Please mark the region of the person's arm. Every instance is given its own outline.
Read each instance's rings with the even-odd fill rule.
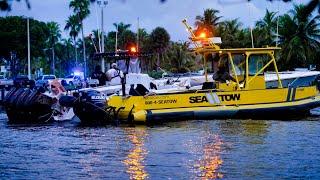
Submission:
[[[228,73],[229,78],[228,79],[233,81],[236,82],[236,79],[234,78]]]

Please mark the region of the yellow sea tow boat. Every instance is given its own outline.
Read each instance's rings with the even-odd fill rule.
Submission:
[[[116,115],[119,120],[128,120],[135,123],[154,123],[166,121],[171,121],[193,119],[213,119],[240,118],[263,119],[271,118],[275,119],[301,116],[305,116],[311,109],[320,105],[320,99],[316,76],[307,80],[300,81],[299,78],[294,81],[287,87],[283,87],[280,79],[276,61],[274,55],[279,48],[275,47],[259,48],[219,49],[221,48],[213,42],[212,38],[207,38],[203,37],[199,38],[195,37],[191,28],[184,19],[183,22],[186,26],[191,34],[191,39],[194,44],[193,51],[197,54],[201,54],[204,58],[204,64],[211,60],[216,69],[213,82],[208,81],[203,84],[202,89],[194,90],[177,91],[158,94],[145,94],[140,92],[141,96],[119,95],[111,96],[107,103],[108,108],[114,108]],[[267,88],[263,73],[270,70],[275,71],[278,77],[278,87],[274,88]],[[226,72],[221,72],[223,68]]]

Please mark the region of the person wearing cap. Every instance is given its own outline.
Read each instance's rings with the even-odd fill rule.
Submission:
[[[111,67],[107,72],[108,81],[111,81],[112,79],[117,77],[120,76],[121,72],[118,68],[116,63],[113,63],[112,62]]]

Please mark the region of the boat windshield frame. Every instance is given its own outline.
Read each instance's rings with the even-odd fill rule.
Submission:
[[[244,89],[248,90],[250,87],[250,83],[255,80],[257,76],[263,72],[266,68],[273,64],[275,72],[276,72],[278,80],[278,88],[283,88],[282,84],[278,70],[276,61],[274,55],[276,50],[280,50],[282,48],[276,47],[254,48],[243,48],[221,49],[218,44],[212,41],[213,37],[196,37],[193,29],[188,24],[185,18],[182,22],[185,26],[190,35],[190,39],[194,46],[191,50],[196,54],[200,54],[204,57],[204,61],[205,81],[208,82],[207,64],[208,58],[207,60],[209,54],[219,54],[220,58],[225,54],[228,55],[229,59],[232,69],[232,71],[235,77],[237,88],[235,89],[239,90]],[[270,60],[251,77],[249,77],[249,59],[251,55],[266,55],[270,56]],[[233,59],[233,54],[245,54],[246,58],[245,59],[245,84],[240,84],[236,71]]]
[[[282,89],[282,85],[278,70],[276,61],[274,55],[275,50],[279,50],[281,48],[276,47],[258,48],[246,48],[224,49],[217,49],[210,47],[198,47],[191,50],[197,54],[201,54],[204,58],[204,66],[207,67],[208,58],[208,54],[219,54],[220,58],[227,54],[231,68],[231,70],[233,74],[236,81],[237,87],[237,89],[250,89],[250,83],[251,83],[255,80],[257,76],[263,72],[266,68],[272,65],[273,65],[278,78],[278,87]],[[235,75],[237,74],[233,57],[236,54],[245,54],[246,58],[245,59],[245,86],[239,82],[239,78]],[[257,69],[257,72],[253,74],[249,74],[249,60],[251,56],[252,55],[268,55],[270,58],[261,68]],[[205,71],[206,81],[208,81],[207,74],[208,76],[207,69],[205,67]]]

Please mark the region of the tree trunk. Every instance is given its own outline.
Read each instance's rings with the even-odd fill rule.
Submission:
[[[156,69],[158,72],[158,67],[160,67],[160,53],[157,53],[157,61],[156,65],[157,65]]]
[[[52,74],[55,75],[55,57],[54,46],[52,46]]]
[[[77,67],[78,66],[77,53],[76,40],[75,36],[74,38],[74,42],[75,54],[75,66]]]
[[[83,49],[83,53],[84,67],[84,77],[86,77],[87,71],[86,73],[87,69],[86,54],[85,40],[84,37],[83,27],[83,23],[81,20],[81,25],[82,35]]]

